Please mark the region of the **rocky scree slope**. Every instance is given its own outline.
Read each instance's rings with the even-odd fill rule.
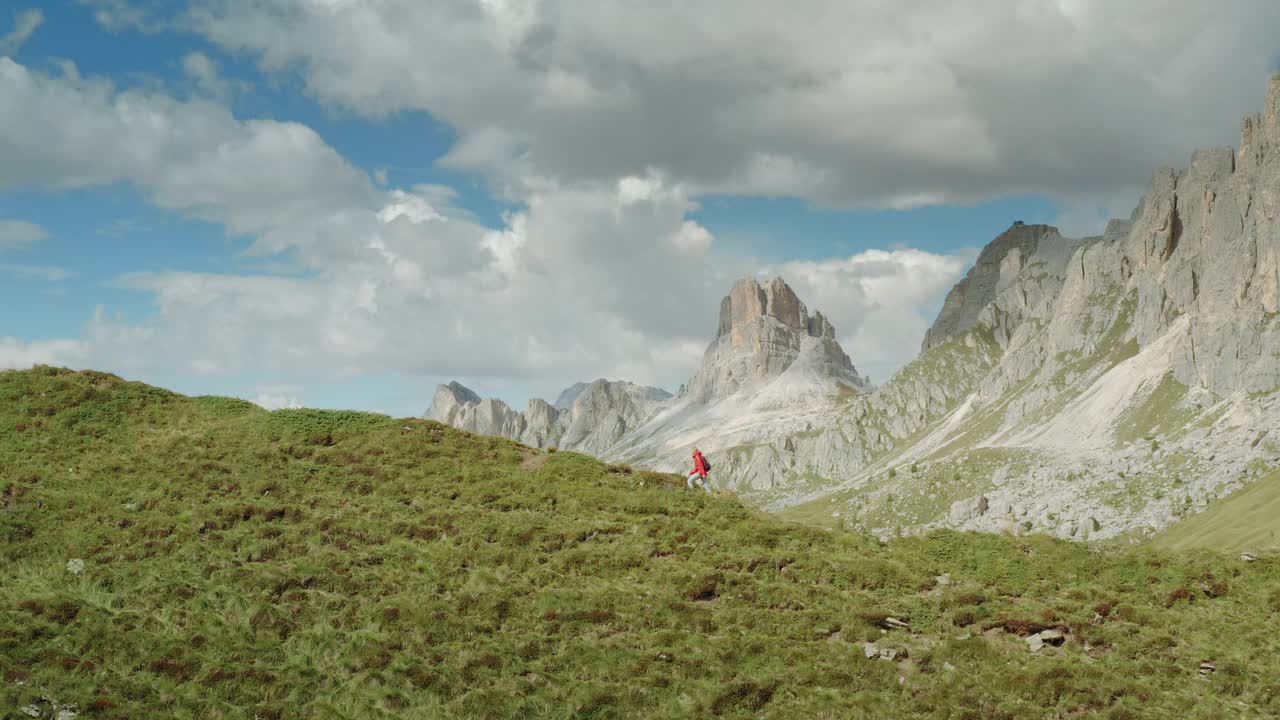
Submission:
[[[864,464],[868,449],[853,438],[833,453],[845,461],[846,476],[808,495],[793,493],[774,502],[809,520],[852,523],[882,533],[939,526],[993,530],[1046,532],[1065,537],[1143,536],[1167,526],[1266,474],[1280,458],[1280,439],[1273,434],[1280,417],[1280,262],[1280,77],[1272,80],[1263,112],[1245,119],[1240,150],[1217,148],[1195,152],[1186,170],[1160,169],[1129,221],[1113,221],[1104,235],[1078,244],[1061,270],[1052,262],[1010,260],[1026,251],[1020,243],[992,243],[986,267],[1022,266],[1013,276],[996,280],[994,299],[975,315],[964,294],[951,300],[926,341],[927,352],[886,385],[886,391],[957,344],[993,342],[999,359],[993,364],[973,363],[957,368],[962,375],[980,378],[940,416],[915,427],[910,423],[892,429],[893,442]]]

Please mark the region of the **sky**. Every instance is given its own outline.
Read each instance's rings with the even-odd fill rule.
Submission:
[[[826,313],[858,369],[880,383],[912,358],[943,299],[983,246],[1016,221],[1055,223],[1070,237],[1098,233],[1110,217],[1128,217],[1156,168],[1184,166],[1193,148],[1238,144],[1241,117],[1258,109],[1280,51],[1280,3],[1264,0],[1108,2],[1104,0],[796,0],[709,0],[688,4],[577,0],[199,0],[187,4],[134,0],[16,1],[0,5],[0,369],[47,364],[103,370],[185,392],[243,397],[267,407],[350,407],[406,416],[425,412],[437,384],[455,380],[520,408],[532,396],[552,397],[572,382],[607,377],[675,389],[693,373],[715,332],[719,301],[738,276],[781,274],[811,308]]]

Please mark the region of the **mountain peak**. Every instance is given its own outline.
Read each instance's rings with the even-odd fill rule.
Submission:
[[[445,385],[441,386],[437,392],[446,391],[452,395],[456,401],[460,403],[473,402],[479,402],[481,398],[473,391],[460,383],[456,381],[452,381]]]
[[[809,385],[834,386],[835,382],[859,388],[867,384],[835,339],[834,327],[820,311],[811,314],[795,292],[781,277],[775,276],[762,281],[750,276],[738,280],[721,302],[717,335],[704,358],[702,367],[686,388],[686,393],[708,402],[725,398],[750,385],[780,376],[800,360],[808,379],[801,385],[811,390],[820,389]]]
[[[1280,145],[1280,72],[1271,78],[1262,111],[1245,117],[1243,125],[1238,159],[1246,165],[1258,166],[1263,164],[1267,149]]]
[[[752,324],[759,318],[768,317],[793,330],[815,337],[834,337],[834,331],[827,319],[820,312],[810,316],[805,305],[790,286],[779,276],[773,276],[762,283],[754,277],[744,277],[736,282],[721,304],[717,340],[726,336],[733,336],[734,330]]]
[[[977,322],[980,314],[1012,281],[1031,260],[1033,255],[1053,256],[1064,264],[1078,243],[1063,238],[1056,227],[1043,224],[1028,224],[1016,220],[1009,228],[983,248],[973,266],[964,278],[954,286],[947,296],[942,309],[923,340],[921,351],[925,352],[974,326]]]

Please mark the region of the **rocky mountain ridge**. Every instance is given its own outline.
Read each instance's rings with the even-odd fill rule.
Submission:
[[[1196,151],[1186,170],[1160,169],[1129,219],[1112,221],[1101,236],[1071,241],[1050,226],[1015,224],[986,247],[969,273],[952,291],[922,343],[922,354],[876,390],[859,377],[820,313],[811,315],[783,282],[740,281],[722,303],[719,327],[700,370],[678,396],[654,405],[597,455],[646,467],[678,469],[693,443],[710,452],[718,480],[751,501],[808,522],[849,524],[885,535],[937,527],[1044,532],[1070,538],[1138,537],[1160,529],[1271,471],[1280,457],[1280,333],[1280,76],[1271,81],[1263,111],[1244,121],[1240,147]],[[491,413],[484,418],[502,435],[512,430]],[[467,398],[478,418],[483,403]]]
[[[834,327],[820,312],[811,313],[784,280],[744,278],[736,283],[721,304],[716,336],[706,350],[699,370],[674,398],[655,388],[602,380],[565,389],[554,407],[536,398],[522,414],[496,399],[483,399],[457,383],[439,386],[426,417],[472,431],[506,437],[537,447],[553,446],[676,469],[696,442],[712,446],[764,434],[781,436],[812,426],[819,412],[832,409],[837,400],[868,389],[870,380],[860,375],[835,338]]]
[[[539,398],[531,399],[526,410],[520,413],[496,398],[482,399],[472,391],[456,382],[438,386],[431,406],[425,417],[476,433],[506,437],[534,447],[559,446],[591,454],[603,454],[628,432],[653,414],[654,408],[671,396],[665,390],[625,382],[600,379],[590,383],[580,383],[562,393],[554,406]]]
[[[921,354],[940,345],[984,321],[983,312],[989,312],[996,300],[1018,281],[1024,269],[1031,263],[1042,263],[1051,282],[1060,284],[1065,264],[1082,241],[1064,239],[1056,228],[1046,225],[1027,225],[1018,220],[1013,226],[986,246],[964,278],[950,291],[938,316],[922,342]],[[1015,315],[999,325],[1007,336],[1010,327],[1018,324],[1020,317]],[[1038,297],[1044,292],[1035,292]]]
[[[1264,112],[1246,119],[1240,149],[1220,148],[1195,152],[1186,170],[1160,169],[1129,220],[1112,222],[1103,236],[1082,241],[1072,253],[1060,280],[1027,263],[961,335],[964,343],[988,339],[999,347],[996,364],[971,363],[958,369],[963,375],[982,374],[973,391],[918,428],[896,427],[893,446],[866,462],[865,446],[852,441],[829,453],[846,477],[807,494],[778,492],[772,506],[814,520],[849,522],[881,532],[937,526],[998,530],[1034,530],[1069,537],[1142,536],[1206,507],[1211,501],[1268,473],[1280,457],[1280,442],[1272,431],[1280,417],[1280,328],[1277,324],[1277,253],[1280,249],[1277,202],[1280,197],[1280,77],[1271,82]],[[908,375],[937,362],[936,354],[957,343],[954,336],[933,347],[899,375]],[[1014,244],[992,254],[1002,266],[1019,248]],[[896,376],[881,392],[902,384]]]

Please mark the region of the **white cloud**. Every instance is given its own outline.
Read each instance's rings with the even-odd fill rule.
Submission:
[[[296,409],[304,407],[299,398],[302,392],[302,388],[297,386],[257,386],[253,392],[253,396],[250,401],[267,410]]]
[[[0,271],[17,277],[38,278],[53,282],[61,281],[71,277],[75,274],[66,268],[55,266],[18,264],[0,264]]]
[[[147,232],[153,229],[149,225],[134,218],[114,218],[100,226],[96,231],[99,235],[111,238],[118,238],[127,237],[137,233]]]
[[[288,370],[303,375],[347,376],[382,371],[532,381],[548,392],[581,378],[605,375],[670,386],[687,378],[714,328],[716,304],[730,277],[705,274],[712,236],[685,216],[693,206],[680,189],[656,183],[645,200],[637,200],[615,183],[605,187],[550,190],[530,197],[527,210],[510,215],[506,227],[494,231],[453,212],[446,195],[430,188],[388,191],[383,208],[370,214],[365,242],[312,249],[310,278],[172,273],[134,274],[121,280],[128,287],[153,293],[158,313],[140,325],[98,314],[90,324],[87,338],[96,364],[138,372],[175,367],[189,372],[220,373],[258,369]]]
[[[164,29],[166,23],[158,21],[154,16],[153,7],[149,5],[145,7],[137,4],[132,0],[79,0],[80,4],[95,8],[94,19],[105,29],[111,32],[117,32],[128,29],[135,29],[153,33]]]
[[[183,57],[183,70],[188,79],[203,93],[210,97],[218,99],[225,99],[244,88],[244,84],[224,77],[221,73],[216,62],[207,55],[200,52],[191,52]]]
[[[26,221],[0,219],[0,249],[25,246],[48,238],[48,233],[42,226]]]
[[[368,212],[378,207],[378,194],[366,174],[350,165],[309,128],[300,124],[265,120],[238,121],[225,107],[203,100],[181,102],[162,94],[117,90],[107,81],[70,75],[55,77],[31,70],[7,58],[0,58],[0,158],[0,188],[29,187],[52,189],[78,188],[124,181],[134,183],[156,206],[224,224],[230,233],[257,236],[259,251],[274,252],[290,247],[338,246],[358,235]]]
[[[128,181],[160,207],[224,223],[230,232],[255,236],[257,253],[285,253],[306,272],[296,277],[171,272],[127,275],[119,283],[154,295],[155,315],[141,322],[122,320],[101,308],[87,325],[84,348],[94,365],[123,372],[163,371],[205,374],[268,368],[339,377],[387,371],[563,382],[624,370],[636,380],[668,384],[680,381],[697,358],[684,352],[713,329],[715,305],[728,277],[707,277],[705,259],[715,239],[687,215],[696,207],[682,187],[658,177],[565,185],[547,178],[523,178],[524,209],[510,214],[503,228],[485,227],[454,205],[454,191],[438,186],[379,189],[304,125],[259,120],[239,121],[215,103],[115,89],[106,82],[73,74],[54,77],[0,58],[0,153],[12,160],[0,168],[0,186],[58,189]]]
[[[68,339],[29,341],[17,338],[0,336],[0,369],[27,369],[38,364],[44,364],[80,368],[87,367],[88,347],[84,340]]]
[[[34,33],[44,21],[44,15],[37,7],[18,14],[15,18],[14,29],[0,38],[0,55],[15,55],[21,47]]]
[[[886,3],[809,0],[784,6],[762,0],[717,0],[676,6],[604,0],[564,0],[540,3],[457,0],[322,4],[305,0],[207,1],[187,21],[227,50],[254,53],[268,70],[300,71],[311,95],[354,112],[376,116],[403,109],[425,109],[458,130],[461,140],[445,160],[452,166],[488,172],[505,193],[514,179],[539,176],[571,184],[644,176],[651,168],[697,192],[792,194],[823,204],[899,207],[978,200],[1009,193],[1049,193],[1067,203],[1111,204],[1110,198],[1131,198],[1157,166],[1181,163],[1192,148],[1236,141],[1240,117],[1255,107],[1273,65],[1280,3],[1054,0]]]
[[[1119,218],[1128,218],[1142,196],[1141,190],[1135,189],[1130,192],[1124,192],[1109,196],[1085,194],[1070,199],[1063,203],[1060,213],[1053,223],[1066,237],[1079,238],[1099,234],[1109,220]]]
[[[426,198],[399,190],[391,190],[391,202],[378,212],[378,218],[384,223],[389,223],[402,217],[414,224],[443,219]]]
[[[123,286],[152,294],[156,313],[140,322],[116,318],[100,307],[78,344],[58,349],[117,372],[218,374],[285,370],[300,378],[339,378],[382,372],[522,382],[545,394],[582,378],[612,377],[671,387],[689,378],[714,332],[719,299],[735,277],[747,271],[749,259],[716,256],[714,234],[689,217],[697,207],[687,186],[655,170],[603,180],[569,183],[536,174],[517,177],[524,209],[508,214],[501,228],[486,227],[455,207],[456,194],[441,186],[379,189],[303,125],[238,120],[214,103],[116,91],[105,83],[76,76],[48,77],[0,59],[0,118],[0,148],[20,149],[15,167],[0,168],[0,184],[72,187],[128,180],[159,206],[223,222],[233,232],[256,234],[260,253],[288,252],[307,272],[295,277],[174,272],[133,274],[118,280]],[[864,372],[906,359],[928,325],[921,315],[963,268],[963,260],[908,250],[780,267],[809,305],[829,313]],[[294,402],[297,394],[254,390],[265,405]],[[39,124],[17,112],[19,107],[41,107]]]
[[[946,294],[972,263],[977,252],[952,255],[941,255],[913,249],[870,250],[847,257],[815,262],[795,262],[764,270],[764,274],[781,274],[811,309],[821,310],[834,324],[839,341],[862,373],[870,374],[875,382],[883,382],[895,370],[908,362],[918,354],[921,341]]]
[[[263,0],[253,3],[209,0],[186,20],[228,51],[253,53],[270,71],[298,72],[315,98],[370,117],[406,109],[426,110],[456,129],[460,140],[440,164],[485,173],[520,209],[490,228],[458,209],[451,191],[437,186],[398,188],[353,166],[305,125],[239,118],[209,98],[186,101],[82,77],[71,68],[52,76],[0,57],[0,187],[73,188],[127,181],[158,207],[221,223],[232,233],[252,236],[261,255],[284,254],[305,271],[294,277],[167,272],[129,275],[121,283],[152,294],[157,312],[139,323],[96,312],[82,339],[42,344],[0,340],[1,358],[68,357],[109,369],[204,373],[284,369],[302,378],[390,372],[523,383],[547,394],[572,381],[604,376],[670,386],[688,378],[715,329],[717,300],[749,260],[717,255],[714,235],[689,217],[700,194],[721,192],[799,195],[817,203],[911,207],[1026,192],[1050,192],[1072,207],[1112,206],[1160,164],[1180,160],[1193,146],[1231,140],[1240,116],[1256,106],[1280,8],[1211,7],[1192,4],[1171,12],[1148,0],[1123,5],[1096,0],[909,4],[819,3],[789,8],[724,0],[682,6],[678,21],[646,3]],[[972,258],[898,249],[777,267],[810,307],[828,314],[859,368],[879,380],[914,354],[938,303]],[[183,67],[211,98],[220,75],[209,57],[192,54]],[[107,25],[144,21],[124,1],[98,2]],[[297,393],[258,388],[252,394],[267,403],[297,401]]]

